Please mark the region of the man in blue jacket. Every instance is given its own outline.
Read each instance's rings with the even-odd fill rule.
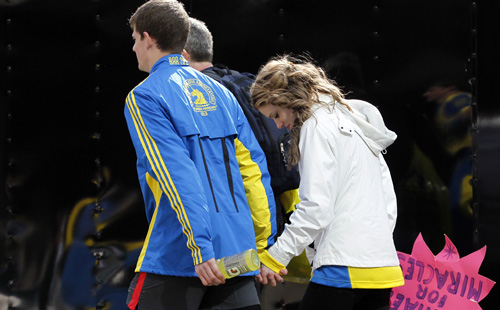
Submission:
[[[189,33],[189,18],[181,3],[175,0],[151,0],[140,6],[130,19],[138,65],[141,71],[149,72],[149,76],[132,90],[126,98],[125,116],[137,156],[137,171],[144,199],[149,228],[136,268],[137,274],[131,284],[127,302],[130,309],[239,309],[261,309],[253,277],[259,272],[252,272],[226,281],[217,267],[216,259],[238,253],[261,244],[263,249],[272,245],[276,228],[274,223],[275,207],[265,157],[237,101],[229,91],[203,74],[191,68],[181,54]]]

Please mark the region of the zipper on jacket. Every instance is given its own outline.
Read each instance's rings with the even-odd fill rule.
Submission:
[[[287,145],[285,150],[285,142],[286,138],[290,136],[290,133],[283,133],[279,138],[279,142],[281,155],[281,159],[286,168],[288,168],[288,162],[286,154],[286,152],[289,146]]]
[[[230,189],[233,201],[234,204],[237,212],[239,212],[237,204],[235,199],[234,192],[234,188],[233,184],[232,175],[230,168],[229,154],[227,148],[227,146],[225,142],[227,138],[223,138],[221,139],[222,145],[222,149],[224,157],[224,161],[226,169],[226,172]]]
[[[206,161],[205,155],[203,149],[201,141],[201,140],[198,136],[199,144],[200,148],[204,164],[208,181],[210,186],[211,191],[215,207],[217,212],[219,212],[218,206],[216,200],[210,175]]]

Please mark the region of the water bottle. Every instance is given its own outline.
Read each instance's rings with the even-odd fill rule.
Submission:
[[[227,279],[259,269],[260,265],[260,261],[256,250],[252,249],[249,249],[240,253],[218,259],[216,261],[218,267],[226,279]]]

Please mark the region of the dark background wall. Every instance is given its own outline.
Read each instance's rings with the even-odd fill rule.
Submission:
[[[128,136],[123,115],[125,95],[147,75],[138,71],[127,20],[143,0],[91,0],[0,0],[0,177],[5,187],[0,193],[0,309],[125,309],[124,300],[147,226],[135,169],[135,155]],[[349,77],[334,70],[328,73],[343,86],[378,106],[390,128],[397,132],[399,137],[386,156],[392,172],[398,196],[400,217],[395,235],[398,250],[409,253],[416,236],[420,231],[435,254],[442,249],[446,232],[455,243],[462,257],[485,245],[489,247],[480,273],[494,280],[500,279],[498,264],[500,257],[499,230],[500,216],[499,175],[496,161],[500,153],[498,104],[493,100],[498,83],[499,22],[494,18],[500,11],[498,1],[442,0],[403,1],[391,0],[319,1],[275,0],[184,0],[190,15],[206,22],[215,39],[215,61],[237,70],[255,73],[270,57],[283,53],[308,53],[327,69],[341,52],[360,59],[357,88],[351,88]],[[432,163],[437,175],[443,174],[447,164],[433,139],[428,117],[429,106],[423,100],[422,93],[433,78],[443,74],[459,77],[465,90],[473,94],[474,179],[473,228],[468,239],[456,240],[446,224],[438,191],[426,187],[422,180],[423,166],[414,166],[416,144]],[[497,309],[499,299],[496,286],[480,305],[485,309]],[[435,179],[434,188],[444,181]]]

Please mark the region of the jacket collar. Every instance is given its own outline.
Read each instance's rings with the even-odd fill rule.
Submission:
[[[171,54],[162,57],[154,64],[151,70],[151,72],[155,72],[158,68],[158,67],[164,63],[171,66],[189,66],[188,62],[182,55],[178,54]]]

